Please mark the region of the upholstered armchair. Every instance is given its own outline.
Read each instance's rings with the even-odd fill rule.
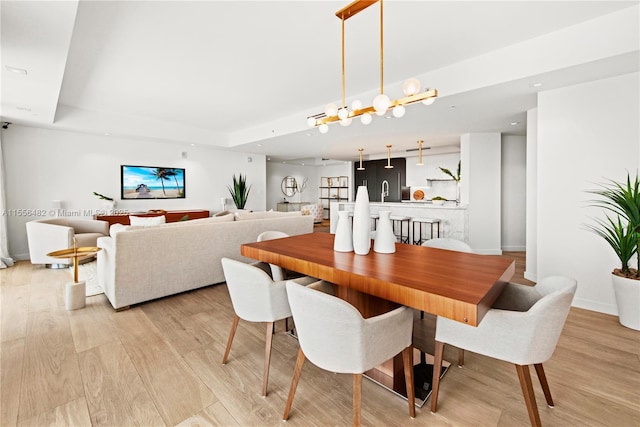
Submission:
[[[323,221],[324,207],[323,203],[313,204],[303,205],[300,210],[303,215],[311,215],[314,219],[314,223],[320,223]]]
[[[550,407],[554,405],[542,364],[552,357],[569,311],[577,285],[574,279],[561,276],[552,276],[542,280],[534,287],[512,283],[508,283],[494,305],[486,314],[477,327],[474,327],[442,317],[437,317],[434,372],[440,372],[443,358],[443,349],[446,344],[514,364],[519,378],[531,424],[539,427],[541,423],[529,370],[529,365],[533,365],[538,377],[547,403]],[[433,392],[431,398],[431,411],[435,413],[437,409],[440,377],[433,375]]]
[[[413,352],[412,339],[413,317],[411,309],[407,307],[401,307],[383,314],[365,319],[353,305],[330,294],[331,286],[325,282],[318,282],[305,287],[292,281],[286,281],[286,290],[300,345],[290,390],[283,417],[284,421],[289,418],[298,382],[306,359],[318,367],[333,373],[345,373],[353,375],[353,426],[360,425],[361,411],[362,374],[402,352],[410,418],[415,416],[415,402],[413,374]]]
[[[73,264],[73,259],[63,259],[49,257],[45,254],[55,251],[72,247],[74,237],[78,247],[97,247],[97,238],[109,235],[109,223],[105,221],[70,217],[58,217],[31,221],[26,224],[27,236],[31,264],[44,264],[50,268],[64,268]]]
[[[291,317],[291,311],[289,305],[284,281],[273,281],[267,272],[268,266],[262,263],[248,264],[228,258],[222,258],[221,262],[223,267],[226,282],[234,311],[234,316],[222,362],[226,365],[237,328],[240,319],[251,322],[266,322],[265,356],[262,389],[262,397],[267,395],[268,381],[274,323],[279,320],[283,320]]]

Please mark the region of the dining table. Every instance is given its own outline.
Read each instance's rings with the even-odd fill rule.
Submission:
[[[349,302],[366,318],[382,314],[402,305],[458,321],[474,327],[480,323],[515,272],[515,260],[499,255],[485,255],[396,243],[396,253],[377,253],[371,249],[367,255],[359,255],[353,252],[340,252],[333,249],[334,235],[327,233],[308,233],[284,238],[241,244],[241,255],[256,260],[277,265],[296,272],[333,283],[336,296]],[[404,376],[402,372],[402,357],[396,357],[377,373],[371,375],[373,379],[400,394],[404,392]]]

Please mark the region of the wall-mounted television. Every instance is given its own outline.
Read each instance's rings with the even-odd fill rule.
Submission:
[[[158,167],[152,166],[121,165],[121,199],[125,200],[142,199],[176,199],[185,198],[186,193],[185,188],[185,169],[181,168]]]

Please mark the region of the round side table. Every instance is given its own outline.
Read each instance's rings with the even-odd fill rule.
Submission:
[[[67,310],[74,310],[85,307],[86,302],[86,285],[85,281],[78,281],[78,259],[95,255],[102,248],[94,247],[76,247],[74,239],[74,247],[60,250],[48,253],[47,256],[58,258],[73,258],[74,272],[74,281],[70,282],[65,285],[65,306]]]

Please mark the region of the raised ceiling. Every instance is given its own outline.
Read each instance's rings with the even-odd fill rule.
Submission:
[[[333,14],[348,2],[316,1],[86,1],[2,2],[2,120],[27,125],[168,142],[206,145],[269,155],[274,159],[298,162],[315,158],[356,159],[359,146],[370,156],[385,152],[385,143],[392,143],[396,152],[415,148],[417,138],[432,147],[457,145],[461,134],[472,132],[498,132],[525,135],[527,110],[536,106],[536,92],[597,79],[638,71],[638,1],[467,1],[386,1],[384,5],[385,90],[392,98],[399,97],[402,80],[418,76],[425,87],[437,87],[441,96],[433,106],[410,106],[402,119],[376,118],[368,128],[356,122],[346,129],[334,124],[327,135],[306,127],[305,116],[320,112],[325,104],[340,99],[340,20]],[[348,101],[358,96],[368,105],[378,87],[378,4],[346,22],[346,88]],[[27,75],[8,70],[6,66],[26,70]]]

